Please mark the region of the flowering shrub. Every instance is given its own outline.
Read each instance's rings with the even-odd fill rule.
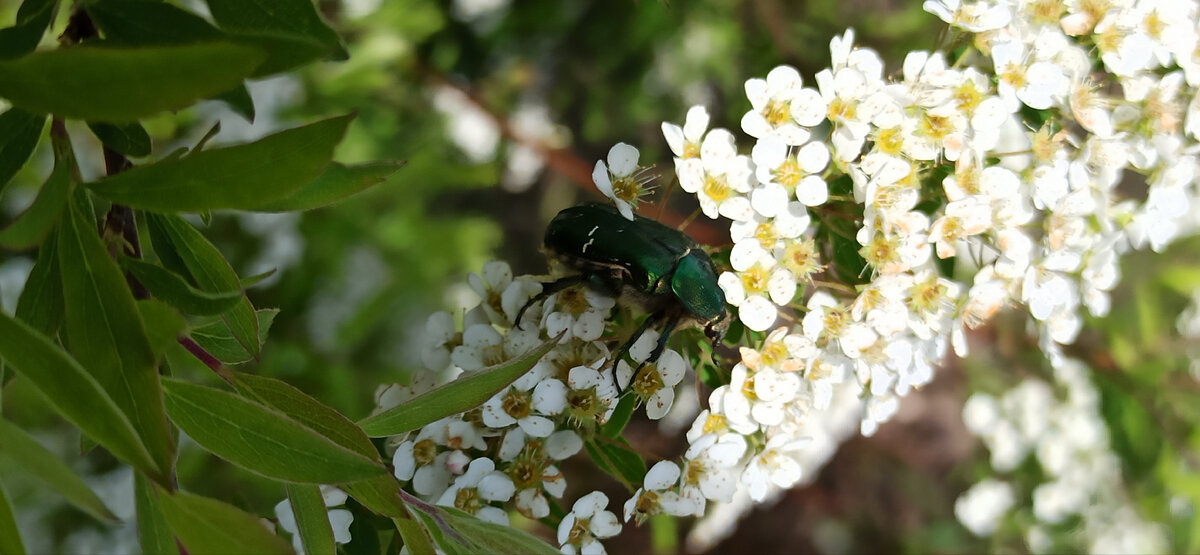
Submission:
[[[748,106],[737,131],[713,127],[705,105],[661,127],[680,189],[696,198],[699,214],[727,225],[733,245],[709,253],[721,266],[716,282],[734,315],[730,332],[714,346],[689,331],[677,331],[674,346],[655,352],[669,330],[642,332],[623,357],[621,346],[644,319],[644,308],[583,284],[540,295],[554,276],[515,275],[505,261],[490,261],[467,279],[479,302],[459,315],[438,311],[426,320],[418,370],[406,382],[379,386],[374,413],[356,424],[281,382],[227,369],[238,360],[210,354],[253,337],[271,320],[234,294],[238,319],[205,330],[211,343],[179,342],[231,385],[237,395],[172,378],[163,380],[164,416],[206,450],[260,474],[292,484],[274,513],[296,550],[313,552],[353,540],[347,500],[391,520],[409,553],[548,550],[526,533],[508,529],[510,510],[547,525],[563,553],[604,553],[603,541],[658,515],[702,518],[692,534],[698,543],[726,533],[737,515],[807,481],[855,431],[869,437],[896,415],[905,396],[930,382],[950,352],[967,355],[969,333],[1006,309],[1020,312],[1050,368],[1048,379],[1029,378],[1007,393],[972,395],[963,412],[964,424],[988,446],[992,471],[958,499],[953,512],[968,530],[982,537],[1015,526],[1030,550],[1161,551],[1169,548],[1166,532],[1129,501],[1088,364],[1066,354],[1088,320],[1109,314],[1122,256],[1136,250],[1162,251],[1200,225],[1197,153],[1200,137],[1200,12],[1198,3],[928,0],[924,8],[949,24],[947,52],[911,52],[895,75],[849,31],[830,42],[830,64],[808,80],[785,65],[744,83]],[[145,452],[148,439],[109,435],[100,442],[139,468],[139,491],[157,504],[184,546],[206,545],[180,516],[213,508],[172,488],[157,453]],[[621,435],[632,418],[663,420],[678,414],[677,388],[693,378],[710,392],[688,428],[683,456],[650,463]],[[656,177],[635,146],[619,142],[593,169],[594,185],[631,222]],[[623,500],[595,491],[568,498],[567,460],[584,454],[629,491]],[[185,220],[149,213],[146,217],[162,245],[202,245]],[[202,261],[182,260],[182,272],[200,286],[193,304],[238,287],[237,276],[204,277]],[[95,192],[145,209],[177,208],[170,199],[144,203],[100,183]],[[1036,465],[1043,479],[1034,485],[1005,477],[1023,465]],[[1179,318],[1179,333],[1196,336],[1195,306]],[[51,348],[52,342],[8,318],[6,325]],[[228,506],[209,520],[247,519]],[[24,373],[42,351],[10,362]],[[161,265],[172,266],[172,249],[162,248]],[[1059,534],[1073,522],[1081,533]]]

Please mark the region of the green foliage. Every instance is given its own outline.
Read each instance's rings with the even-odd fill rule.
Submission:
[[[288,498],[294,513],[295,520],[305,553],[331,555],[335,554],[335,545],[332,531],[320,489],[314,485],[288,484],[287,489]]]
[[[169,493],[158,489],[156,495],[162,512],[176,537],[188,553],[209,553],[216,554],[241,552],[271,554],[292,554],[292,548],[278,536],[263,527],[258,517],[223,502],[180,491]]]
[[[71,187],[66,164],[57,164],[31,206],[11,224],[0,231],[0,247],[11,249],[28,249],[42,243],[58,220],[67,203]]]
[[[558,337],[546,341],[541,345],[520,357],[499,365],[464,374],[454,381],[427,392],[397,406],[364,419],[359,424],[369,437],[379,437],[395,435],[418,429],[436,420],[480,406],[487,400],[523,375],[557,344]]]
[[[164,513],[153,485],[142,474],[135,475],[134,491],[139,543],[144,553],[177,555],[179,551],[174,535]]]
[[[164,379],[166,410],[173,423],[205,449],[233,463],[264,476],[301,483],[328,484],[361,480],[386,472],[378,459],[341,446],[323,434],[272,408],[234,394],[173,379]]]
[[[17,108],[10,108],[0,115],[0,192],[2,192],[10,180],[25,163],[33,151],[38,142],[47,119],[43,116],[38,116]]]
[[[18,529],[16,524],[12,507],[5,492],[3,484],[0,484],[0,553],[7,555],[22,555],[26,552]]]
[[[48,450],[15,425],[5,420],[0,420],[0,444],[4,445],[4,449],[0,451],[0,456],[6,457],[14,462],[55,490],[71,503],[101,521],[114,522],[118,519],[83,481],[68,467]]]

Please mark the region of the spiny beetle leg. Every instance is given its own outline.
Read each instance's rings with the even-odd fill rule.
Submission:
[[[614,379],[618,391],[621,392],[622,388],[617,377],[617,367],[619,362],[628,352],[632,346],[641,336],[647,329],[664,316],[664,312],[660,311],[648,315],[641,325],[637,328],[627,341],[618,349],[613,358],[613,365],[612,367]],[[632,385],[632,375],[630,383]]]
[[[667,342],[671,334],[680,321],[680,314],[673,314],[663,327],[661,331],[655,347],[648,358],[640,363],[633,373],[630,380],[630,384],[635,383],[643,368],[649,363],[656,362],[661,356],[666,347]]]
[[[543,283],[541,292],[529,299],[520,309],[515,319],[515,325],[516,329],[521,330],[521,319],[528,308],[535,303],[544,299],[553,294],[573,286],[583,283],[588,280],[587,274],[580,274],[561,278],[552,282]]]

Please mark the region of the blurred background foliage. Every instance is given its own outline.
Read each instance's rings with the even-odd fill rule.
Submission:
[[[349,110],[359,113],[336,157],[346,163],[385,158],[408,161],[389,181],[332,207],[299,214],[215,214],[206,232],[243,276],[276,268],[275,275],[249,292],[255,305],[281,309],[255,372],[284,379],[355,419],[371,412],[376,386],[404,380],[417,364],[425,317],[434,310],[460,308],[470,296],[464,277],[492,258],[507,260],[517,273],[545,273],[539,249],[543,226],[558,209],[597,195],[590,185],[591,166],[616,142],[630,142],[667,174],[658,185],[669,190],[669,152],[661,136],[660,121],[681,121],[688,106],[707,104],[716,126],[735,129],[747,106],[742,83],[782,63],[796,66],[807,79],[828,63],[828,40],[853,26],[857,43],[878,49],[894,75],[905,52],[941,46],[943,25],[914,2],[891,0],[640,0],[318,0],[318,7],[348,46],[350,59],[250,84],[258,114],[252,125],[217,102],[147,121],[156,158],[196,140],[219,120],[215,144],[253,139],[274,130]],[[972,338],[973,357],[950,361],[933,384],[904,401],[901,413],[874,438],[850,440],[811,485],[750,513],[732,536],[712,549],[741,552],[962,552],[1023,548],[1019,532],[1001,530],[991,540],[976,539],[954,519],[956,496],[988,471],[987,454],[961,424],[961,406],[969,390],[1002,391],[1024,376],[1045,374],[1045,366],[1018,318],[1003,319]],[[1197,382],[1174,324],[1191,291],[1200,286],[1200,244],[1192,239],[1165,255],[1130,255],[1111,317],[1093,322],[1074,353],[1098,370],[1106,417],[1136,503],[1149,517],[1173,524],[1176,550],[1195,549],[1200,483],[1197,473]],[[29,551],[103,552],[134,544],[132,531],[108,529],[62,503],[36,484],[5,479],[24,530]],[[223,498],[265,516],[283,496],[282,486],[185,448],[181,451],[180,479],[198,492]],[[682,551],[688,523],[657,519],[608,543],[610,552]],[[48,147],[23,169],[0,200],[0,220],[8,221],[26,206],[52,166]],[[57,433],[51,413],[25,402],[5,415],[67,455],[78,451],[72,434]],[[681,433],[643,423],[628,432],[635,446],[662,456],[676,455],[685,445]],[[77,463],[101,494],[120,495],[128,473],[108,473],[119,465],[95,451]],[[32,259],[0,252],[0,303],[11,313]],[[695,208],[694,200],[677,191],[663,206],[649,205],[643,213],[677,224]],[[572,495],[607,480],[583,462],[567,463]],[[86,177],[100,174],[100,155],[87,132],[73,133]],[[709,245],[727,242],[720,225],[698,220],[688,231]],[[13,21],[17,3],[0,1],[0,22]],[[33,396],[18,380],[3,396]],[[359,518],[353,532],[370,534],[371,521]],[[627,497],[614,483],[607,486],[613,500]],[[66,9],[54,29],[65,26]]]

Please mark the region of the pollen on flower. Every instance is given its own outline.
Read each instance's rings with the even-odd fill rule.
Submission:
[[[788,104],[771,98],[764,107],[762,111],[763,118],[771,125],[776,127],[787,122],[790,116],[790,109]]]
[[[746,379],[742,382],[741,393],[747,399],[752,401],[757,400],[757,397],[754,386],[755,382],[755,375],[747,375]]]
[[[771,248],[775,243],[778,238],[778,234],[775,227],[766,221],[756,226],[754,236],[758,241],[761,246],[765,249]]]
[[[481,506],[481,502],[478,495],[476,488],[463,488],[458,490],[455,496],[454,505],[457,508],[471,514],[475,514]]]
[[[695,485],[699,484],[700,480],[704,475],[706,470],[704,462],[698,459],[692,459],[687,461],[682,473],[682,483],[686,485]]]
[[[687,159],[700,157],[700,143],[692,141],[688,141],[684,144],[682,158]]]
[[[876,146],[879,151],[886,154],[893,155],[900,153],[903,142],[903,134],[900,126],[882,129],[876,134],[875,141]]]
[[[1058,24],[1059,21],[1066,12],[1066,7],[1061,0],[1036,0],[1033,4],[1031,10],[1031,14],[1033,22],[1047,24]]]
[[[984,93],[978,90],[974,81],[967,79],[953,89],[953,98],[961,110],[968,113],[972,112],[982,101],[984,97]]]
[[[835,98],[829,103],[828,112],[828,119],[831,121],[843,121],[854,120],[856,116],[856,110],[855,105],[851,102],[841,98]]]
[[[725,416],[720,414],[710,413],[706,418],[702,427],[704,433],[717,433],[727,431],[727,420]]]
[[[502,402],[502,407],[507,414],[518,420],[527,416],[531,413],[530,395],[526,392],[521,392],[515,389],[510,388],[508,392],[504,395]]]
[[[585,294],[582,288],[575,287],[567,289],[558,294],[557,302],[564,312],[574,315],[579,315],[586,311],[591,306],[588,302]]]
[[[764,292],[767,288],[769,275],[766,269],[760,263],[755,265],[740,273],[739,274],[743,287],[748,294],[755,294]]]
[[[413,456],[417,466],[425,466],[431,464],[437,456],[437,448],[435,443],[431,438],[427,438],[415,443],[413,447]]]
[[[607,408],[597,395],[594,387],[585,389],[574,389],[567,392],[567,410],[568,414],[571,418],[581,422],[595,419],[604,412]]]
[[[619,199],[629,202],[636,200],[640,195],[642,188],[640,184],[632,177],[622,177],[613,181],[613,194]]]
[[[1148,37],[1159,39],[1166,25],[1159,16],[1157,10],[1150,10],[1143,19],[1142,23],[1142,27]]]
[[[898,248],[898,244],[899,238],[886,236],[881,233],[876,233],[870,242],[861,248],[859,253],[868,263],[876,268],[884,267],[896,261],[899,255]]]
[[[788,356],[788,352],[785,345],[779,341],[774,341],[766,344],[760,352],[760,365],[766,367],[777,368]]]
[[[1002,82],[1006,83],[1015,89],[1019,89],[1027,84],[1025,72],[1026,68],[1017,64],[1010,63],[999,72],[998,76]]]
[[[918,133],[923,136],[934,140],[943,139],[954,129],[950,118],[937,116],[925,113],[921,119],[918,128]]]
[[[798,279],[804,279],[821,269],[816,251],[815,243],[811,238],[798,241],[790,241],[785,247],[781,263]]]
[[[578,544],[583,541],[586,537],[590,536],[588,525],[589,524],[588,519],[576,518],[567,536],[568,540],[564,543],[573,544]]]
[[[796,158],[789,156],[777,167],[771,171],[771,175],[774,181],[784,186],[787,191],[791,194],[795,187],[803,177],[804,173]]]
[[[648,398],[660,390],[664,387],[664,383],[655,364],[651,363],[646,365],[638,374],[638,375],[631,385],[632,389],[640,396],[644,398]]]
[[[714,201],[719,203],[727,198],[732,194],[732,190],[724,178],[711,175],[706,175],[703,181],[702,192]]]
[[[516,460],[507,471],[508,475],[512,480],[516,489],[519,490],[535,487],[541,480],[542,469],[540,464],[528,459],[523,459]]]

